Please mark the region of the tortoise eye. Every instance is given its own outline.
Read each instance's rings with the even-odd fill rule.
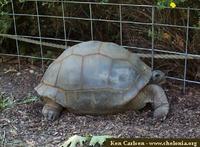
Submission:
[[[156,78],[160,77],[160,74],[156,74],[155,76]]]

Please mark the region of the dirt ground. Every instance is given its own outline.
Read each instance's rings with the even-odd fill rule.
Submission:
[[[47,122],[42,116],[41,112],[43,104],[40,100],[34,102],[14,105],[11,107],[0,111],[0,146],[53,146],[51,147],[58,146],[69,137],[76,134],[81,135],[91,134],[92,135],[113,135],[117,137],[152,138],[200,138],[200,85],[188,85],[186,95],[182,94],[182,85],[169,81],[163,86],[168,96],[170,104],[170,111],[167,119],[163,122],[155,122],[152,118],[152,110],[150,106],[148,106],[142,110],[137,112],[130,111],[125,113],[121,113],[116,115],[100,116],[78,116],[64,111],[59,119],[53,122]],[[0,63],[0,92],[9,97],[15,102],[23,101],[31,97],[38,96],[34,90],[34,87],[38,84],[42,76],[42,73],[38,67],[34,66],[22,65],[20,71],[17,71],[17,65],[12,63],[13,64]]]

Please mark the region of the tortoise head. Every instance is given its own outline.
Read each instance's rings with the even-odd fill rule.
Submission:
[[[150,82],[153,84],[157,84],[161,85],[161,84],[165,83],[166,79],[166,77],[164,73],[162,71],[158,70],[154,70],[152,73],[152,76]]]

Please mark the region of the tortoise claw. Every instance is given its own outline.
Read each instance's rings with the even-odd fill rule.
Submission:
[[[155,120],[159,120],[164,121],[166,118],[169,110],[169,106],[167,105],[163,106],[162,106],[154,110],[154,115],[153,115]]]
[[[45,118],[46,119],[50,121],[54,121],[55,120],[59,117],[60,113],[60,110],[56,109],[53,107],[47,105],[46,104],[43,108],[42,112]]]

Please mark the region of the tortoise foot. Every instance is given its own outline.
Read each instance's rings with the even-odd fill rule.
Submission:
[[[47,104],[43,107],[42,112],[45,118],[46,119],[50,121],[53,121],[57,119],[60,115],[62,108],[59,108],[51,106]]]
[[[163,121],[164,120],[166,119],[169,109],[169,105],[167,104],[165,105],[164,105],[160,107],[158,107],[158,108],[154,110],[154,115],[153,113],[154,119]]]

